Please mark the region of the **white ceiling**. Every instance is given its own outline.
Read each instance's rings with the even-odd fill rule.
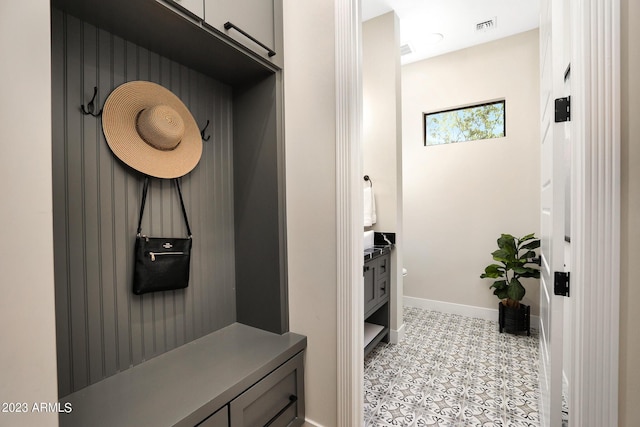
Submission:
[[[399,17],[401,37],[401,45],[409,43],[414,53],[402,56],[402,64],[408,63],[502,38],[539,27],[540,0],[362,0],[362,20],[364,21],[394,10]],[[492,29],[476,32],[476,24],[487,21],[495,18],[497,24]],[[442,40],[434,42],[438,34],[442,34]]]

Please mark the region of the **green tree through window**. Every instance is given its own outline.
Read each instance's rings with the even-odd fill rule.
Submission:
[[[425,146],[448,144],[458,142],[497,138],[505,136],[505,100],[501,101],[432,113],[424,113]]]

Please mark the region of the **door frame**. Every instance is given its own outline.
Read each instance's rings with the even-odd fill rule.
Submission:
[[[336,154],[337,284],[337,427],[360,427],[363,423],[364,332],[363,327],[364,310],[363,271],[363,201],[361,185],[362,169],[362,130],[363,126],[361,57],[362,53],[360,0],[335,0],[335,63],[336,99]]]
[[[589,426],[618,425],[618,380],[620,277],[620,114],[620,0],[571,0],[570,12],[572,29],[571,80],[572,189],[571,212],[571,296],[574,300],[572,318],[573,326],[571,379],[569,397],[569,421],[571,425]]]
[[[570,0],[573,41],[571,58],[572,128],[571,263],[572,269],[573,327],[572,347],[574,358],[570,388],[570,424],[583,426],[618,425],[618,385],[620,256],[620,0]],[[361,43],[360,0],[335,0],[336,66],[336,149],[337,287],[337,425],[341,427],[358,427],[362,425],[362,410],[363,398],[362,327],[362,286],[352,286],[362,281],[362,227],[360,183],[362,164],[362,114],[360,61]]]

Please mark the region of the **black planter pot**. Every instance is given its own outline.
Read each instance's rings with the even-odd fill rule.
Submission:
[[[499,330],[501,334],[504,330],[508,333],[517,334],[527,331],[527,336],[530,336],[530,306],[522,304],[517,308],[514,308],[506,306],[500,302],[499,305]]]

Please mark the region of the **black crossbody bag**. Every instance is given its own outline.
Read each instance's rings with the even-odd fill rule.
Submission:
[[[187,229],[188,238],[180,238],[149,237],[142,234],[141,228],[149,181],[149,177],[145,177],[135,247],[135,260],[133,286],[133,293],[137,295],[152,292],[165,291],[186,288],[189,282],[190,256],[192,244],[192,235],[187,216],[178,179],[174,179]]]

